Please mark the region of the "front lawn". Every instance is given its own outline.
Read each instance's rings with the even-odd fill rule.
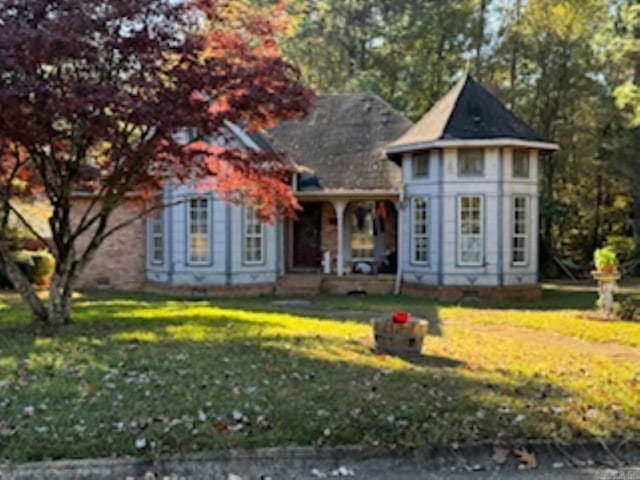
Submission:
[[[544,438],[568,441],[578,438],[640,438],[640,324],[595,322],[578,318],[580,308],[588,308],[594,299],[581,293],[547,292],[543,301],[537,305],[445,306],[402,297],[320,297],[310,306],[275,306],[271,298],[180,301],[160,296],[94,293],[77,298],[74,324],[53,338],[36,337],[27,327],[27,310],[11,295],[0,296],[0,459],[19,461],[67,457],[97,457],[202,451],[228,448],[282,445],[353,444],[406,447],[478,440]],[[431,320],[423,357],[412,362],[372,353],[369,317],[402,307]]]

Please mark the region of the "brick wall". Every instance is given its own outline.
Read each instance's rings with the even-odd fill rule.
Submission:
[[[139,220],[118,231],[106,240],[97,251],[94,257],[81,274],[77,286],[81,288],[90,288],[97,287],[128,290],[141,289],[145,282],[145,243],[144,220]],[[114,226],[127,219],[134,217],[138,208],[133,204],[121,206],[112,214],[109,225]],[[78,222],[88,206],[91,200],[87,198],[75,198],[72,213],[72,222]],[[80,248],[86,247],[90,236],[85,235],[77,241]]]
[[[534,302],[540,300],[542,293],[541,285],[508,286],[499,287],[479,286],[437,286],[412,283],[403,283],[401,290],[403,295],[413,296],[431,300],[437,300],[451,302],[473,299],[503,302],[513,302],[517,301]]]
[[[274,293],[275,288],[275,284],[271,283],[261,283],[231,286],[179,286],[165,285],[151,282],[147,282],[142,291],[156,293],[178,297],[193,297],[197,298],[218,297],[238,297],[253,296],[270,295]]]

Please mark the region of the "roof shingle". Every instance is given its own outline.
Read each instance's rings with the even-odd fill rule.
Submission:
[[[295,162],[313,171],[320,188],[328,190],[398,190],[401,178],[399,167],[387,159],[385,148],[390,142],[407,131],[411,125],[410,121],[378,96],[370,93],[362,94],[322,95],[317,96],[315,110],[304,119],[282,122],[266,134],[275,150],[284,152]]]
[[[498,99],[484,87],[467,74],[448,92],[408,131],[393,142],[389,144],[387,148],[396,150],[440,140],[482,140],[503,138],[550,143],[543,136],[536,132],[512,112]]]

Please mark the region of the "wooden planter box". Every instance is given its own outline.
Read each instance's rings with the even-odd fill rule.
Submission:
[[[373,319],[372,323],[376,350],[383,353],[398,355],[420,355],[423,346],[424,338],[427,332],[428,322],[418,319],[413,319],[406,323],[394,323],[389,317],[381,318]]]

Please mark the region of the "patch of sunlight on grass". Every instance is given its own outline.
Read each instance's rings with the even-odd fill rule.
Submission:
[[[130,342],[139,342],[154,343],[159,341],[159,337],[156,333],[144,330],[137,330],[129,332],[121,332],[110,336],[110,339],[117,341]]]
[[[93,309],[97,310],[104,307],[135,307],[139,309],[142,306],[156,306],[158,303],[151,302],[147,302],[140,300],[134,299],[118,298],[109,300],[105,299],[92,299],[87,297],[78,302],[74,303],[74,307],[90,307]]]
[[[54,370],[62,370],[66,364],[64,356],[55,352],[42,352],[40,353],[30,353],[26,361],[27,368],[33,371],[46,368]]]
[[[363,329],[368,331],[369,327],[357,322],[339,321],[333,321],[287,313],[250,311],[246,310],[216,307],[207,305],[181,304],[170,303],[165,306],[130,310],[115,314],[114,318],[125,319],[130,318],[163,321],[183,321],[195,319],[206,322],[236,321],[244,323],[243,328],[249,330],[241,333],[256,333],[264,335],[298,336],[302,331],[332,337],[341,337],[362,334]],[[230,323],[229,334],[233,334],[234,323]],[[196,339],[200,334],[195,329]],[[205,336],[200,339],[208,338]]]
[[[170,338],[177,340],[197,341],[212,340],[221,340],[228,337],[222,332],[221,334],[220,329],[211,328],[212,327],[199,324],[189,323],[177,326],[170,326],[166,327],[166,331]]]
[[[640,346],[640,323],[617,321],[599,321],[580,318],[582,312],[578,310],[552,310],[548,311],[530,310],[479,309],[470,307],[452,306],[450,307],[439,307],[438,312],[442,320],[457,320],[474,323],[523,327],[544,331],[553,331],[565,335],[592,341],[609,342],[614,342],[632,346]]]
[[[17,368],[18,364],[17,360],[15,357],[11,356],[7,356],[3,357],[0,357],[0,372],[8,372],[13,371]]]
[[[34,342],[34,346],[39,347],[49,347],[53,345],[53,338],[47,337],[39,337],[41,338],[36,338]]]
[[[461,376],[471,381],[480,380],[486,384],[500,385],[506,392],[492,393],[489,397],[494,405],[504,404],[522,409],[535,402],[539,407],[556,408],[562,404],[564,421],[594,436],[602,436],[614,430],[619,422],[612,410],[623,409],[628,419],[627,428],[634,430],[640,427],[640,392],[636,390],[637,364],[630,360],[626,361],[592,353],[526,339],[512,339],[503,336],[496,342],[495,334],[475,331],[471,325],[465,327],[447,326],[447,338],[428,338],[427,352],[464,359],[467,364],[461,371]],[[557,393],[552,395],[539,385],[547,385]],[[531,389],[531,397],[514,393]],[[612,388],[613,379],[617,379],[616,388]]]

